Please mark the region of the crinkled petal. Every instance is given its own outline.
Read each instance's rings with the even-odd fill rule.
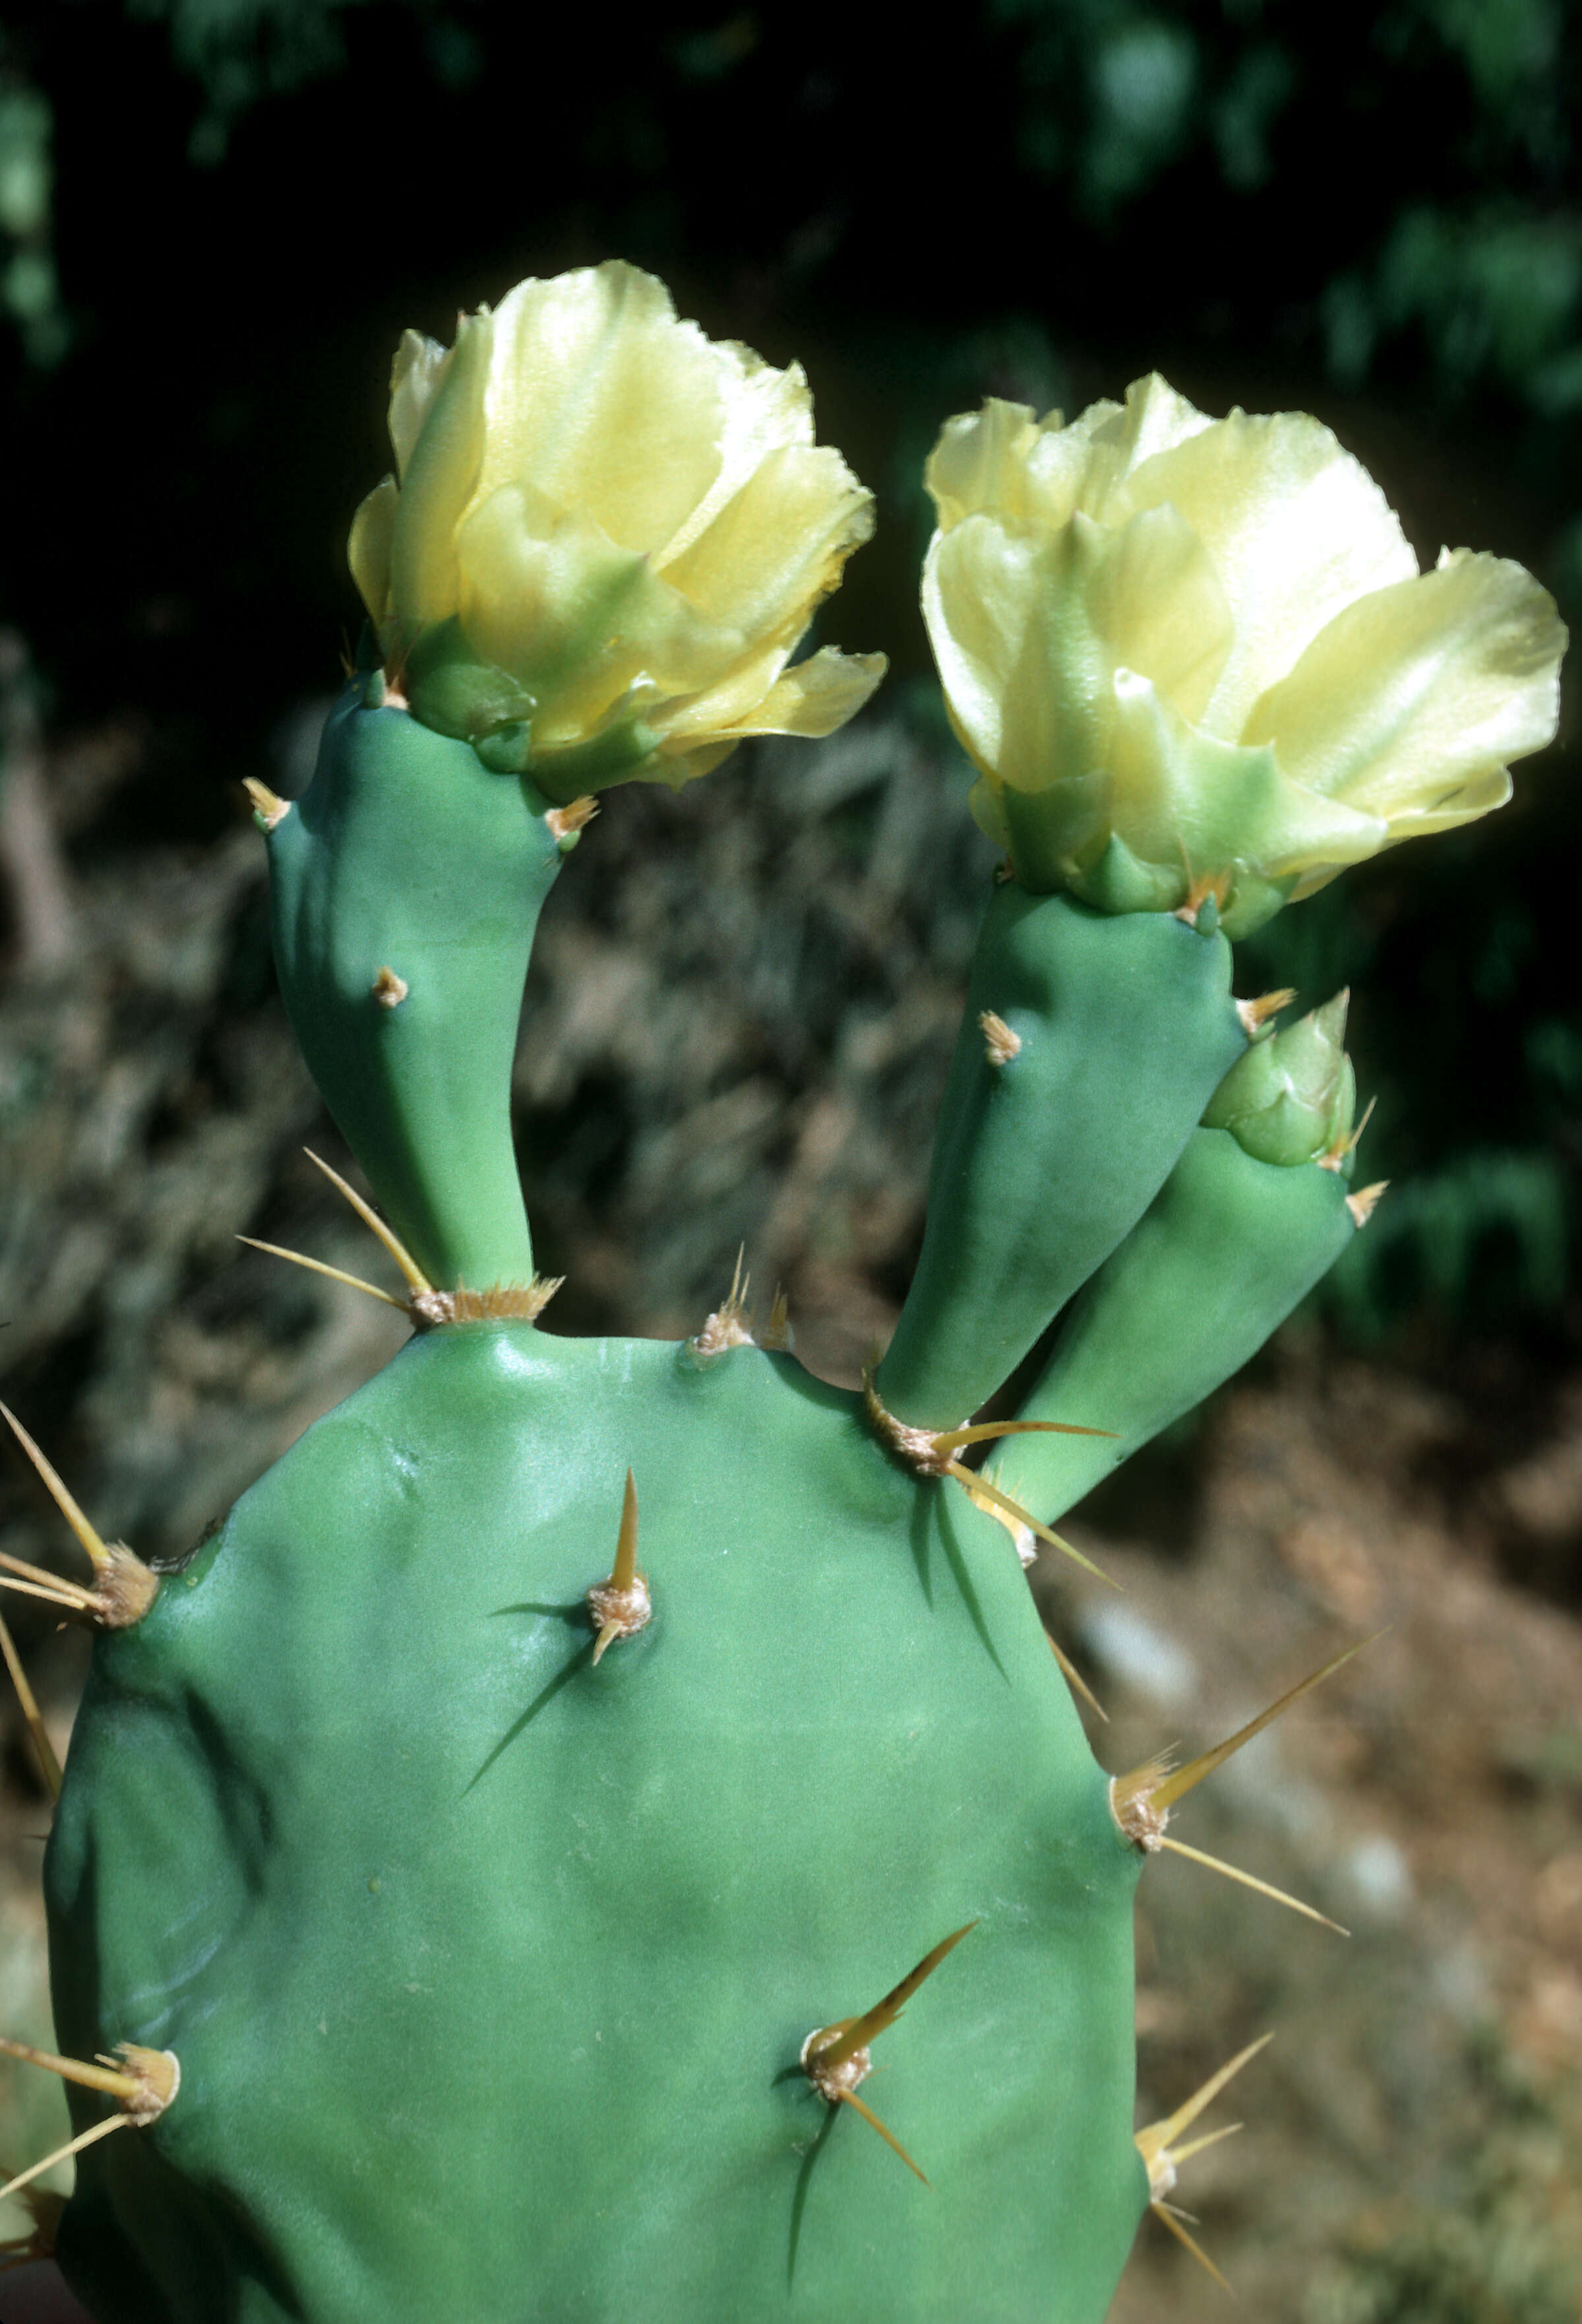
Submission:
[[[1086,589],[1104,549],[1103,533],[1079,517],[1051,537],[1014,530],[982,513],[934,538],[925,562],[922,594],[925,619],[954,721],[974,763],[1005,785],[1032,792],[1099,764],[1110,696],[1111,660],[1086,611]]]
[[[791,447],[769,453],[682,556],[657,562],[668,584],[702,613],[751,636],[781,630],[792,622],[804,628],[814,604],[838,585],[844,560],[874,532],[873,501],[832,447]]]
[[[934,503],[939,530],[948,531],[969,515],[987,509],[1009,522],[1026,522],[1031,515],[1026,489],[1028,455],[1041,428],[1059,429],[1063,423],[1058,411],[1037,423],[1031,407],[988,397],[979,412],[948,419],[924,468],[924,483]]]
[[[1086,593],[1091,625],[1108,649],[1112,662],[1147,677],[1190,723],[1199,716],[1225,662],[1234,637],[1231,612],[1212,566],[1196,533],[1174,508],[1167,506],[1142,511],[1114,532],[1106,535]]]
[[[397,479],[403,478],[418,437],[450,357],[450,350],[413,329],[404,331],[393,364],[388,426],[395,456]]]
[[[1244,739],[1272,742],[1283,768],[1303,785],[1384,816],[1392,831],[1410,820],[1413,833],[1448,827],[1501,805],[1509,791],[1505,763],[1543,747],[1554,735],[1559,715],[1559,666],[1568,638],[1551,597],[1521,566],[1490,555],[1457,551],[1431,572],[1372,593],[1339,613],[1310,644],[1289,677],[1268,691],[1254,708]]]
[[[392,591],[395,618],[409,636],[424,624],[449,620],[458,609],[456,528],[476,486],[484,449],[485,401],[491,343],[490,317],[484,314],[461,319],[455,347],[443,367],[410,455],[401,490],[393,536]]]
[[[693,694],[741,656],[740,634],[710,625],[655,572],[649,558],[616,546],[580,512],[567,512],[527,485],[504,486],[470,513],[458,535],[461,622],[469,645],[482,661],[509,672],[535,700],[534,746],[546,746],[597,728],[637,687],[643,699],[661,694]]]
[[[797,363],[779,371],[739,342],[723,342],[712,346],[720,374],[722,426],[718,471],[710,488],[655,555],[661,570],[681,556],[708,528],[768,456],[786,447],[812,447],[814,438],[812,403],[804,372]]]
[[[1207,430],[1214,423],[1170,386],[1159,374],[1152,374],[1129,386],[1122,407],[1103,400],[1086,410],[1072,427],[1041,441],[1032,453],[1032,464],[1047,494],[1060,474],[1060,497],[1069,493],[1070,507],[1106,523],[1124,521],[1111,503],[1141,464]]]
[[[487,449],[478,491],[484,498],[504,483],[527,480],[560,505],[578,509],[624,549],[659,553],[672,540],[722,476],[727,396],[741,382],[741,364],[712,346],[696,325],[678,321],[669,293],[657,279],[623,263],[613,263],[517,285],[495,310]]]
[[[390,641],[385,634],[390,617],[394,532],[398,503],[398,490],[394,477],[387,475],[361,503],[353,520],[347,550],[350,569],[374,625],[386,646]]]
[[[1238,411],[1143,461],[1119,487],[1106,513],[1115,523],[1138,509],[1170,503],[1194,529],[1214,565],[1235,621],[1235,641],[1200,723],[1226,741],[1238,739],[1258,696],[1289,672],[1318,633],[1355,596],[1416,576],[1417,560],[1383,493],[1325,426],[1304,413],[1252,417]]]
[[[789,734],[821,739],[839,729],[868,702],[884,675],[888,661],[884,654],[847,655],[833,647],[821,649],[806,660],[785,670],[751,710],[733,722],[729,731],[734,737],[759,734]],[[708,736],[696,710],[671,724],[661,718],[654,723],[666,730],[666,754],[683,735]]]
[[[1139,860],[1161,866],[1180,865],[1189,879],[1242,867],[1270,879],[1281,879],[1318,860],[1332,862],[1359,862],[1376,853],[1387,835],[1383,819],[1308,790],[1289,779],[1270,747],[1228,744],[1189,726],[1141,675],[1119,670],[1115,680],[1115,711],[1109,733],[1113,829]]]

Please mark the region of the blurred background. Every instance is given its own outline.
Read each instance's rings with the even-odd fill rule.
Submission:
[[[1582,613],[1582,10],[1549,0],[965,0],[926,38],[867,2],[616,14],[456,0],[5,0],[0,8],[0,383],[7,447],[0,572],[0,1391],[45,1442],[102,1529],[156,1555],[184,1549],[273,1455],[391,1352],[390,1312],[238,1247],[245,1232],[366,1270],[369,1254],[300,1150],[346,1159],[287,1038],[268,953],[264,858],[240,780],[300,788],[358,609],[343,561],[351,511],[384,468],[387,363],[403,325],[436,334],[522,277],[620,254],[663,274],[685,315],[810,372],[821,428],[878,493],[880,528],[822,620],[822,639],[891,655],[893,675],[868,715],[827,745],[752,745],[704,786],[609,794],[545,914],[518,1056],[518,1139],[557,1330],[681,1334],[720,1302],[740,1243],[761,1290],[785,1283],[806,1360],[847,1381],[893,1318],[919,1240],[930,1130],[990,858],[940,714],[915,596],[929,518],[920,465],[943,418],[990,392],[1069,412],[1155,367],[1206,410],[1313,410],[1379,478],[1424,558],[1460,543],[1519,558]],[[1355,988],[1351,1046],[1374,1112],[1361,1162],[1392,1190],[1335,1277],[1239,1382],[1096,1497],[1070,1528],[1127,1586],[1103,1607],[1041,1569],[1045,1611],[1111,1711],[1096,1748],[1116,1768],[1176,1738],[1198,1748],[1362,1630],[1390,1634],[1194,1802],[1181,1833],[1307,1896],[1355,1931],[1347,1944],[1178,1860],[1151,1869],[1138,1917],[1142,2120],[1168,2111],[1235,2047],[1275,2029],[1226,2115],[1248,2125],[1185,2182],[1205,2242],[1254,2312],[1301,2324],[1576,2324],[1582,2245],[1582,800],[1566,730],[1494,821],[1354,873],[1243,947],[1239,990]],[[0,1797],[0,2024],[49,2040],[37,1869],[48,1809],[10,1701]],[[1224,2296],[1151,2221],[1115,2305],[1117,2324],[1224,2316]],[[84,1651],[17,1600],[6,1609],[63,1748]],[[61,1528],[14,1462],[0,1475],[0,1547],[69,1563]],[[0,2163],[32,2159],[63,2115],[20,2067],[0,2078]]]

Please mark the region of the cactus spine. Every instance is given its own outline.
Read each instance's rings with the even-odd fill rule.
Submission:
[[[401,475],[364,504],[352,555],[378,634],[328,721],[312,786],[295,806],[262,794],[282,990],[312,1070],[384,1216],[362,1206],[402,1273],[414,1334],[384,1371],[305,1434],[181,1567],[158,1575],[104,1543],[53,1480],[97,1573],[92,1591],[32,1569],[12,1574],[100,1625],[46,1861],[55,2014],[81,2153],[58,2253],[100,2324],[516,2324],[516,2320],[1098,2324],[1146,2207],[1190,2242],[1168,2200],[1178,2167],[1217,2134],[1181,2139],[1250,2050],[1162,2123],[1133,2130],[1132,1897],[1177,1799],[1321,1674],[1199,1761],[1107,1779],[1093,1756],[1005,1534],[1041,1532],[1093,1480],[1244,1360],[1354,1233],[1350,1082],[1334,1010],[1270,1038],[1264,1005],[1233,1002],[1225,900],[1249,924],[1296,883],[1272,744],[1259,740],[1257,855],[1180,881],[1156,815],[1138,825],[1162,865],[1108,911],[1092,865],[1127,844],[1064,806],[1046,829],[1013,771],[1004,825],[1027,844],[987,906],[939,1132],[922,1260],[892,1344],[861,1393],[816,1380],[732,1299],[692,1342],[573,1341],[547,1333],[511,1142],[508,1078],[536,914],[589,808],[572,780],[703,772],[744,731],[828,732],[877,677],[828,652],[787,670],[794,639],[866,521],[858,488],[803,429],[796,381],[717,349],[717,379],[787,440],[689,517],[650,505],[669,475],[623,450],[584,529],[493,469],[501,348],[556,301],[582,392],[628,334],[663,398],[675,317],[648,278],[606,268],[521,290],[442,349],[403,344],[391,415]],[[966,1422],[1059,1320],[1043,1370],[1013,1424]],[[789,581],[754,565],[790,497],[810,531]],[[977,1443],[1011,1434],[1021,1500],[966,1467]],[[561,430],[544,458],[560,491],[581,438]],[[727,566],[759,625],[719,613]],[[1308,839],[1366,819],[1311,813]]]

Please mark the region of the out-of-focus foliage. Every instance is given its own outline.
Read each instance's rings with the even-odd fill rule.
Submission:
[[[887,651],[911,703],[930,687],[914,585],[929,517],[918,475],[940,419],[991,392],[1070,410],[1157,365],[1205,410],[1313,408],[1381,479],[1428,561],[1445,540],[1516,557],[1582,610],[1582,14],[1571,0],[1338,0],[1319,17],[1270,0],[976,0],[926,40],[865,0],[810,0],[795,13],[714,1],[630,17],[449,0],[10,0],[0,43],[0,384],[16,461],[0,593],[72,721],[137,705],[156,740],[135,815],[144,833],[213,832],[229,810],[217,776],[259,769],[280,716],[328,678],[327,644],[357,619],[341,552],[351,509],[383,468],[381,351],[408,322],[448,338],[457,306],[496,298],[519,277],[618,254],[661,272],[707,329],[808,364],[825,434],[882,493],[880,530],[843,590],[842,628]],[[1517,803],[1472,842],[1407,850],[1277,920],[1247,964],[1316,1003],[1348,977],[1363,985],[1351,1023],[1363,1090],[1383,1093],[1361,1167],[1400,1182],[1337,1294],[1355,1323],[1466,1305],[1489,1322],[1549,1330],[1565,1315],[1582,1201],[1582,1016],[1572,958],[1582,807],[1561,752],[1520,773]]]

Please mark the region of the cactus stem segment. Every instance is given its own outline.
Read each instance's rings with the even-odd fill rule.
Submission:
[[[985,1010],[978,1014],[978,1025],[985,1037],[986,1056],[991,1066],[999,1069],[1009,1064],[1020,1054],[1022,1045],[1021,1037],[995,1011]]]
[[[1380,1181],[1346,1196],[1346,1205],[1353,1219],[1355,1225],[1359,1231],[1367,1223],[1390,1182]]]
[[[1264,1026],[1296,999],[1296,988],[1281,988],[1251,999],[1237,1000],[1235,1003],[1235,1011],[1249,1041],[1256,1041]]]
[[[924,2185],[930,2184],[923,2172],[872,2109],[856,2096],[856,2088],[872,2070],[871,2043],[897,2020],[905,2005],[949,1953],[977,1923],[976,1917],[936,1945],[876,2006],[857,2018],[838,2021],[810,2032],[802,2044],[799,2061],[808,2079],[830,2105],[847,2103],[874,2127]]]
[[[0,1648],[16,1690],[19,1702],[38,1757],[44,1783],[53,1801],[59,1802],[61,1782],[61,1770],[37,1702],[18,1655],[7,1624],[0,1617]]]
[[[50,1597],[106,1628],[126,1628],[142,1618],[158,1591],[158,1576],[123,1543],[104,1543],[38,1445],[6,1406],[0,1402],[0,1410],[95,1569],[96,1583],[91,1591],[12,1558],[0,1560],[7,1568],[27,1578],[9,1584],[30,1594]]]
[[[627,1468],[623,1508],[613,1569],[607,1581],[592,1586],[586,1594],[590,1614],[599,1628],[592,1659],[596,1666],[611,1643],[643,1629],[652,1618],[652,1598],[646,1576],[637,1569],[638,1504],[633,1470]]]
[[[1181,2132],[1190,2127],[1224,2088],[1273,2037],[1267,2034],[1245,2048],[1214,2074],[1170,2116],[1136,2132],[1134,2142],[1148,2172],[1151,2198],[1150,2208],[1227,2292],[1231,2287],[1180,2223],[1188,2216],[1165,2200],[1175,2187],[1180,2163],[1243,2127],[1237,2124],[1180,2145],[1176,2143]]]
[[[390,1010],[396,1008],[408,997],[411,988],[406,980],[387,964],[380,967],[371,988],[373,996],[381,1007]]]
[[[244,778],[244,786],[253,807],[255,820],[264,834],[272,833],[291,810],[291,802],[282,798],[258,779]]]
[[[308,1157],[338,1191],[382,1243],[401,1271],[412,1292],[419,1295],[432,1292],[434,1287],[396,1234],[363,1197],[323,1159],[306,1148]]]

